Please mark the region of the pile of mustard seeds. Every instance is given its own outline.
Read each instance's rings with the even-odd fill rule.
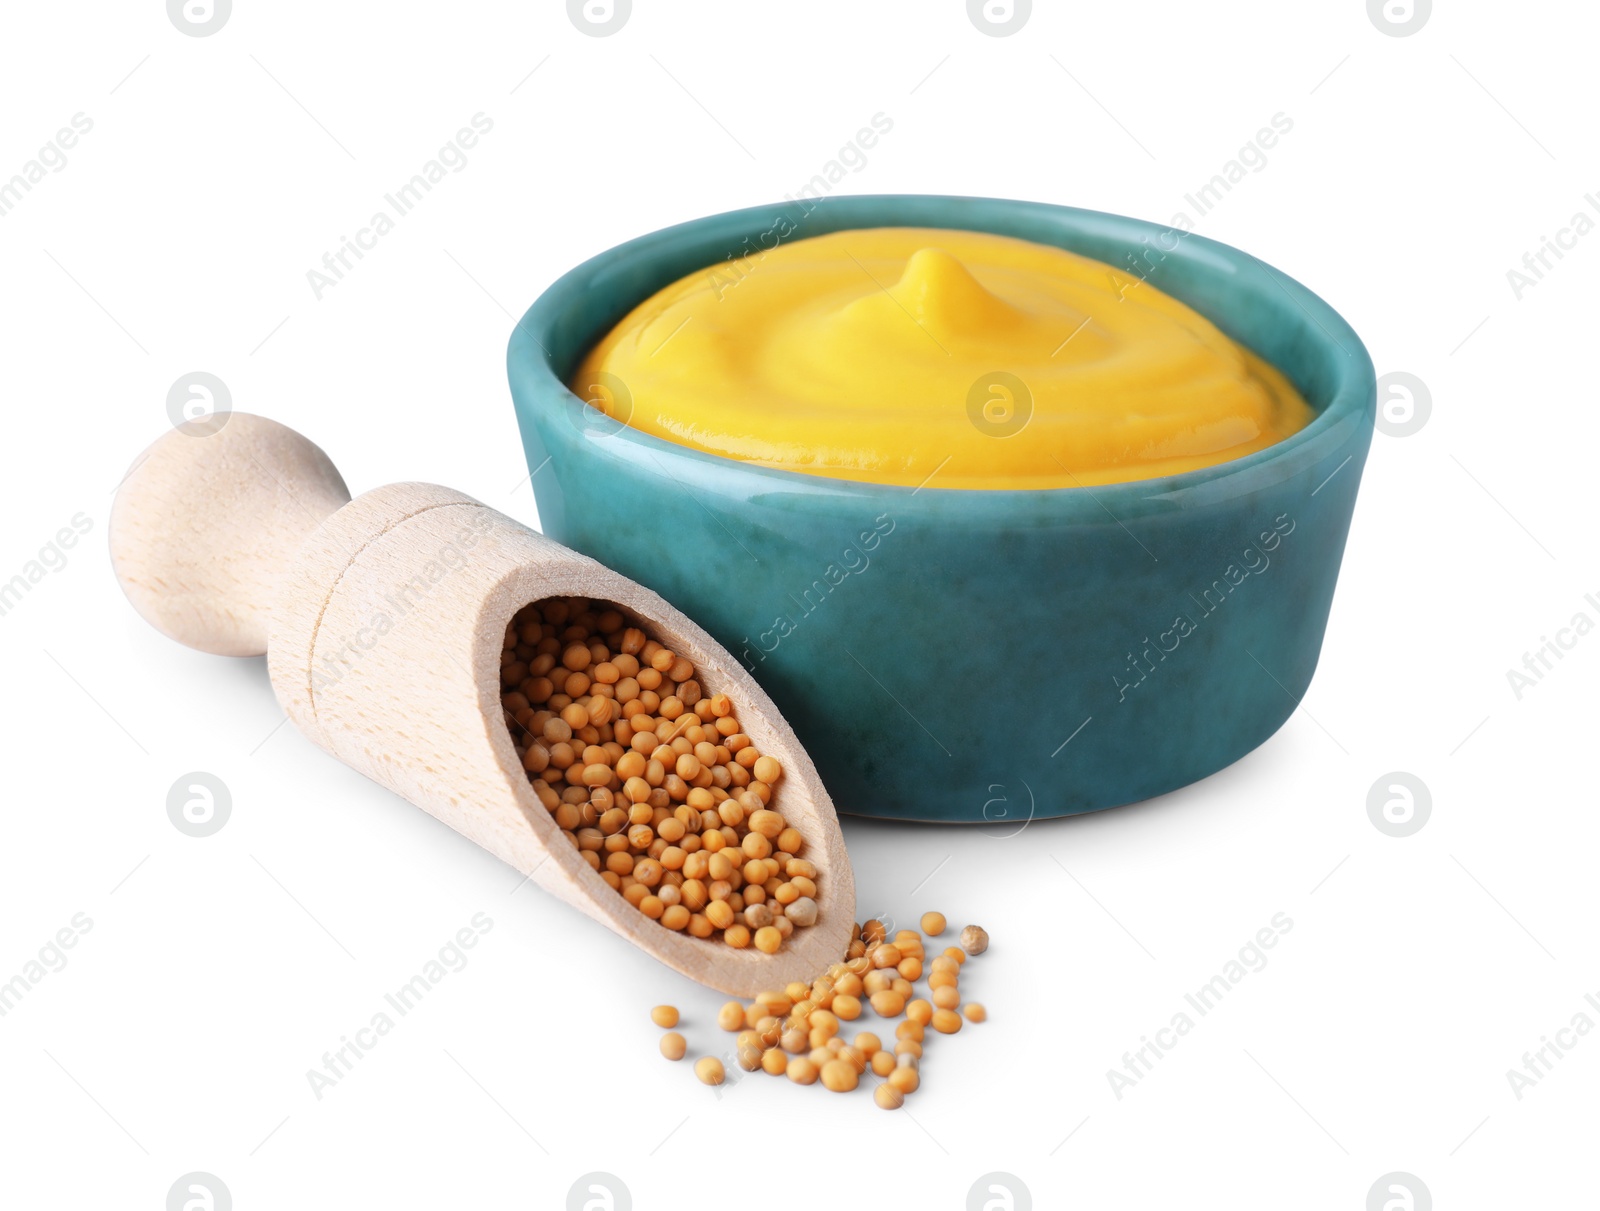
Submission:
[[[663,928],[773,955],[797,929],[813,925],[818,917],[816,867],[802,855],[807,842],[773,804],[784,769],[775,757],[762,754],[740,727],[733,702],[725,694],[705,695],[692,662],[667,648],[612,606],[582,598],[552,598],[520,610],[506,630],[501,661],[502,703],[506,724],[535,793],[570,842],[602,879]]]
[[[921,1085],[921,1063],[928,1030],[947,1035],[959,1033],[964,1024],[987,1021],[985,1006],[961,998],[960,975],[966,961],[988,950],[988,933],[972,924],[962,930],[958,942],[929,960],[926,938],[939,938],[948,927],[944,915],[929,911],[919,921],[920,930],[898,930],[891,939],[883,923],[872,919],[854,927],[846,956],[808,984],[796,981],[780,991],[762,992],[748,1003],[728,1001],[716,1017],[721,1029],[736,1034],[735,1055],[739,1068],[785,1077],[797,1085],[821,1084],[832,1092],[851,1093],[870,1075],[876,1105],[897,1110]],[[868,1013],[895,1024],[892,1042],[864,1030],[845,1040],[845,1024],[862,1020]],[[726,1079],[725,1064],[716,1056],[706,1055],[695,1060],[694,1073],[704,1085],[721,1085]],[[668,1060],[681,1060],[688,1053],[685,1037],[675,1031],[662,1036],[660,1050]],[[666,1029],[679,1024],[678,1009],[659,1005],[651,1013],[653,1023]],[[918,996],[917,981],[925,981],[927,996]]]

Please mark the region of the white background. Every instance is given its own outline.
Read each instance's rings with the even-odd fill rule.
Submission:
[[[9,6],[0,43],[0,180],[19,170],[77,112],[94,128],[0,223],[5,406],[0,581],[20,572],[80,512],[92,532],[0,622],[7,788],[0,862],[0,981],[16,975],[77,912],[94,926],[0,1023],[5,1205],[160,1208],[179,1174],[214,1173],[249,1207],[561,1206],[579,1174],[613,1173],[643,1210],[720,1204],[960,1207],[980,1174],[1015,1174],[1038,1206],[1361,1208],[1380,1174],[1414,1173],[1440,1208],[1578,1206],[1593,1198],[1600,1039],[1590,1033],[1518,1100],[1505,1074],[1600,996],[1594,932],[1594,678],[1600,638],[1587,637],[1519,701],[1505,673],[1600,594],[1593,548],[1594,328],[1600,235],[1588,235],[1519,301],[1505,275],[1600,191],[1590,93],[1598,20],[1589,6],[1444,3],[1412,37],[1381,34],[1359,1],[1040,5],[1015,36],[986,37],[956,0],[786,4],[641,1],[614,37],[586,37],[556,1],[438,6],[240,0],[220,33],[180,35],[157,0]],[[992,1019],[929,1048],[922,1089],[901,1113],[757,1075],[715,1094],[657,1056],[649,1005],[680,1004],[695,1051],[726,1046],[711,1020],[720,1001],[519,881],[512,871],[283,728],[262,666],[180,649],[141,622],[120,596],[103,549],[111,492],[135,454],[167,426],[166,390],[192,369],[220,375],[238,408],[288,422],[329,450],[355,491],[406,478],[445,483],[536,522],[502,365],[512,317],[577,260],[662,225],[795,192],[880,111],[895,124],[839,192],[952,192],[1057,201],[1166,221],[1279,111],[1294,128],[1197,228],[1260,255],[1326,297],[1366,340],[1379,372],[1410,371],[1430,389],[1433,414],[1413,436],[1374,438],[1321,666],[1301,710],[1258,752],[1204,783],[1137,807],[1030,827],[1020,835],[846,821],[863,908],[982,921],[996,941],[967,982]],[[469,159],[319,302],[305,274],[480,111],[495,123]],[[319,1101],[305,1076],[479,911],[495,925],[456,972]],[[1294,927],[1229,997],[1119,1100],[1106,1077],[1279,911]],[[197,841],[167,821],[167,789],[192,769],[224,779],[234,810],[220,833]],[[1395,769],[1423,779],[1434,806],[1420,833],[1395,840],[1368,821],[1368,788]],[[995,702],[972,704],[995,730],[1014,709],[998,669]]]

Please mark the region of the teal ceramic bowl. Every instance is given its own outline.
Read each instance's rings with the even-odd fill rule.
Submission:
[[[1293,712],[1315,671],[1376,410],[1373,365],[1353,330],[1316,294],[1255,258],[1215,241],[1135,219],[1041,203],[941,196],[862,196],[768,205],[700,219],[633,240],[585,262],[548,288],[514,329],[508,355],[510,383],[545,532],[663,594],[744,661],[791,721],[843,813],[911,820],[1014,824],[1136,802],[1205,778],[1260,746]],[[563,385],[586,351],[638,303],[681,276],[788,240],[877,225],[973,229],[1036,241],[1140,271],[1286,373],[1319,414],[1306,429],[1255,455],[1183,475],[1088,489],[979,491],[873,485],[761,468],[682,447],[612,422]]]

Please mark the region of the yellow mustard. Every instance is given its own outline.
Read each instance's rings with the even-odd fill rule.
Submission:
[[[1058,488],[1124,482],[1183,472],[1238,458],[1281,440],[1308,424],[1314,412],[1278,370],[1230,339],[1195,311],[1128,272],[1060,249],[990,234],[939,229],[884,228],[846,231],[792,242],[689,274],[636,307],[588,354],[570,383],[576,393],[620,421],[684,446],[768,467],[882,484],[973,489]]]

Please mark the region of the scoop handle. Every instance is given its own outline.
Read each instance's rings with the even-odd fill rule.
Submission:
[[[139,614],[164,634],[191,647],[218,655],[259,656],[266,652],[274,602],[303,542],[325,519],[350,501],[350,493],[336,468],[319,447],[287,426],[253,414],[233,412],[187,422],[162,436],[141,454],[117,491],[108,526],[112,563],[121,587]]]

